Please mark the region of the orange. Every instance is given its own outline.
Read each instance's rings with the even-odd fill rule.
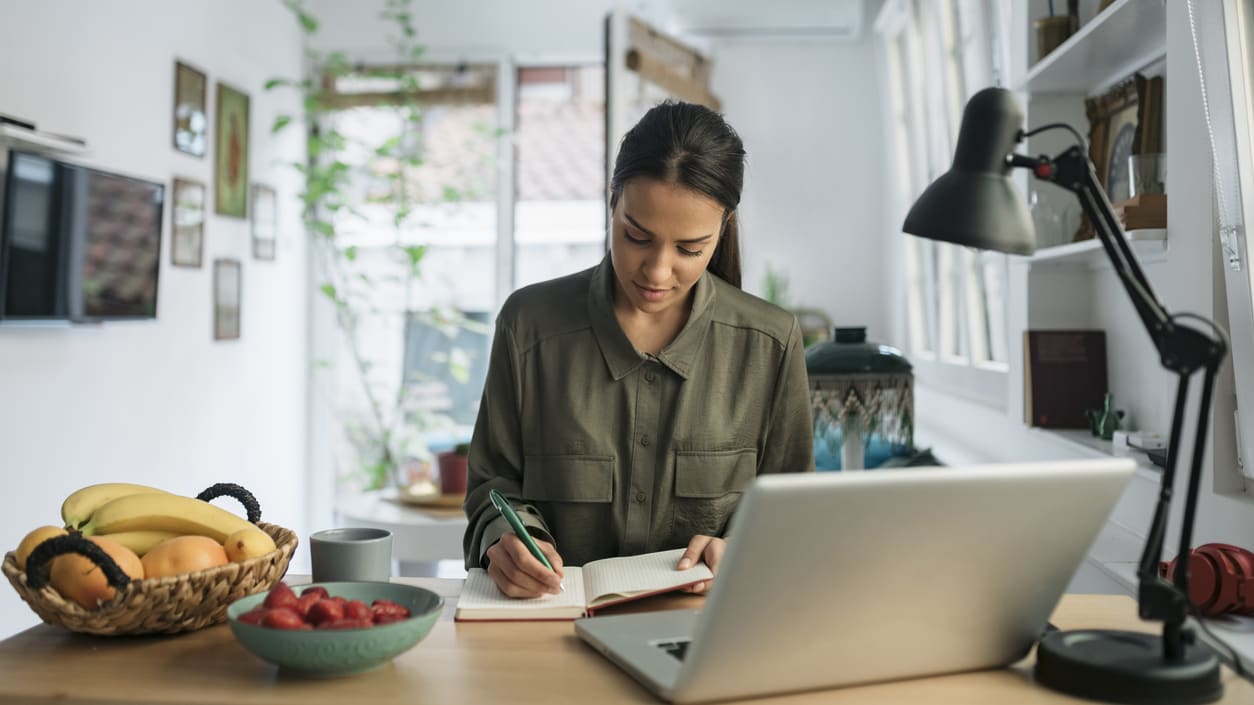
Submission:
[[[50,584],[64,597],[77,603],[86,609],[93,610],[99,606],[99,602],[112,600],[117,591],[109,585],[103,571],[89,559],[77,553],[69,553],[58,556],[52,561],[50,573]],[[139,557],[128,548],[103,536],[91,536],[86,539],[95,543],[118,564],[121,569],[133,580],[144,579],[144,569]]]
[[[206,569],[226,564],[228,560],[224,547],[212,538],[198,535],[186,535],[168,539],[158,544],[143,556],[142,561],[146,577],[154,578],[178,575]]]

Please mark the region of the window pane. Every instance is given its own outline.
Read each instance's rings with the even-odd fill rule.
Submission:
[[[963,300],[966,307],[966,317],[970,357],[973,362],[985,362],[989,360],[990,352],[990,345],[986,294],[980,257],[980,253],[969,248],[964,248],[959,251],[963,271],[964,293]]]
[[[497,107],[487,97],[495,93],[463,85],[466,75],[483,72],[483,67],[424,69],[419,77],[425,97],[419,106],[394,105],[383,92],[377,102],[368,102],[372,94],[355,96],[366,104],[338,111],[330,120],[345,141],[332,157],[347,165],[344,204],[335,214],[337,259],[320,263],[337,285],[337,296],[350,302],[339,314],[341,345],[336,371],[336,404],[343,430],[337,453],[343,460],[342,471],[352,474],[380,460],[380,427],[388,429],[390,450],[412,480],[425,474],[431,451],[468,437],[482,388],[487,355],[487,325],[494,308],[497,213]],[[388,84],[357,86],[386,92]]]
[[[1005,301],[1008,282],[1007,256],[999,253],[986,252],[979,255],[982,263],[982,283],[984,294],[987,335],[989,342],[989,362],[1006,364],[1008,339]]]
[[[938,280],[938,321],[940,348],[943,357],[953,360],[958,360],[965,357],[963,349],[961,328],[962,322],[960,297],[962,272],[958,260],[960,248],[947,244],[938,244],[936,249]]]
[[[932,334],[933,324],[929,312],[928,301],[935,298],[930,296],[921,261],[924,253],[924,242],[915,236],[905,235],[906,269],[908,318],[910,333],[910,343],[913,351],[928,354],[934,354],[936,350],[935,340]]]
[[[518,287],[570,273],[595,265],[604,255],[606,209],[604,165],[604,69],[600,66],[525,68],[518,71],[516,142],[517,156],[515,218],[515,282]]]

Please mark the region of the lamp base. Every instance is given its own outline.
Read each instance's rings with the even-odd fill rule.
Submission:
[[[1200,647],[1189,648],[1179,662],[1164,661],[1162,639],[1160,635],[1110,630],[1077,630],[1052,633],[1041,639],[1036,651],[1035,680],[1046,688],[1089,699],[1140,705],[1193,705],[1218,700],[1223,694],[1217,657]]]

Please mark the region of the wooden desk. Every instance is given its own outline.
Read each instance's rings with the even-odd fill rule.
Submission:
[[[240,647],[224,625],[177,637],[101,638],[75,635],[43,624],[0,642],[0,703],[92,705],[206,704],[211,705],[290,704],[311,705],[354,705],[358,703],[519,704],[656,703],[651,694],[576,637],[570,623],[453,623],[451,610],[462,581],[410,577],[399,581],[431,588],[446,598],[445,615],[425,640],[379,671],[339,679],[311,680],[281,674]],[[1031,656],[1011,668],[754,700],[753,704],[872,703],[991,705],[1084,702],[1039,688],[1031,682]],[[1154,626],[1136,619],[1134,601],[1124,596],[1065,595],[1052,620],[1061,628],[1095,627],[1149,629]],[[1254,703],[1254,685],[1225,671],[1225,703]],[[664,596],[623,608],[656,609],[699,606],[702,597]]]

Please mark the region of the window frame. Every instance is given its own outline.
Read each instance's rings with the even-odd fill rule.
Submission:
[[[886,111],[898,125],[903,115],[911,144],[898,148],[894,172],[899,172],[902,162],[916,165],[907,178],[895,173],[894,184],[909,184],[913,194],[893,193],[907,201],[897,206],[903,212],[926,184],[948,169],[958,127],[953,121],[954,106],[968,97],[960,85],[962,96],[952,95],[951,84],[972,74],[962,59],[953,67],[949,55],[958,51],[975,53],[990,81],[997,75],[990,23],[994,16],[986,0],[952,0],[946,5],[915,0],[887,0],[875,22],[889,72],[899,65],[902,77],[888,76],[894,91],[888,96]],[[1008,280],[1009,268],[1005,255],[970,252],[959,247],[902,234],[907,288],[921,279],[923,291],[907,291],[903,301],[906,317],[907,344],[919,383],[996,408],[1008,408],[1010,360],[995,361],[990,354],[1000,348],[1004,355],[1010,351],[1008,310],[1000,306],[1002,341],[976,340],[982,332],[981,315],[996,315],[987,302],[989,257],[1003,257],[999,275]],[[923,55],[921,65],[930,66],[929,57],[947,59],[938,78],[911,76],[910,52]],[[980,29],[965,30],[957,16],[962,4],[978,10]],[[946,48],[941,11],[951,9],[955,16],[949,19],[954,46]],[[989,38],[988,48],[979,41],[963,47],[963,37]],[[935,87],[930,95],[917,89],[920,82]],[[898,82],[906,105],[896,105]],[[945,281],[940,277],[957,267],[956,275]],[[931,14],[922,23],[915,10]],[[924,121],[921,112],[931,116],[930,124]],[[945,108],[941,110],[922,110],[927,106]],[[920,341],[919,334],[926,328],[926,338]],[[923,321],[916,319],[921,308]],[[984,295],[983,303],[973,297]],[[951,268],[939,267],[948,261]]]

